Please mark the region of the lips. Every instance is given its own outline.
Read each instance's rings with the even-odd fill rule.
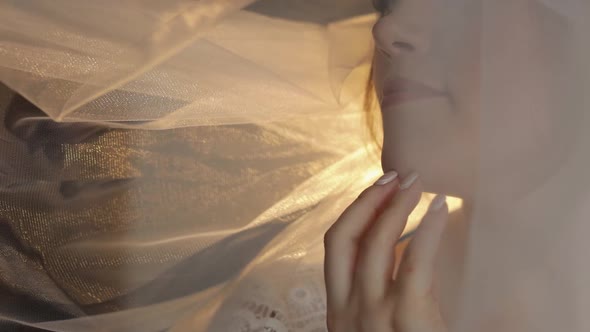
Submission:
[[[381,108],[384,109],[410,101],[414,100],[439,97],[443,97],[447,94],[443,91],[435,89],[421,83],[401,78],[395,78],[397,79],[390,80],[385,83],[381,103]]]

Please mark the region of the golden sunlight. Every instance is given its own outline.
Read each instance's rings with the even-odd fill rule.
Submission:
[[[426,213],[429,205],[432,200],[437,195],[432,193],[423,193],[422,198],[414,211],[410,215],[405,229],[403,234],[410,232],[416,228],[419,224],[421,220]],[[363,181],[367,183],[372,183],[378,179],[382,175],[382,171],[380,167],[371,167],[369,171],[365,172],[364,176]],[[449,207],[449,213],[457,211],[461,209],[463,204],[463,200],[457,197],[447,196],[447,203]]]

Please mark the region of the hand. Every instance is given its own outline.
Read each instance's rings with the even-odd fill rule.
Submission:
[[[417,174],[413,173],[400,182],[395,173],[388,174],[390,182],[380,181],[365,190],[342,214],[325,235],[325,279],[327,291],[328,331],[333,332],[444,332],[448,330],[442,318],[438,304],[433,294],[434,263],[442,234],[448,219],[448,207],[442,194],[436,197],[405,251],[394,281],[395,257],[395,246],[404,229],[409,215],[419,202],[422,192],[422,187]]]

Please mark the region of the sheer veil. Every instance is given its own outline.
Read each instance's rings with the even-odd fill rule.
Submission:
[[[19,330],[19,325],[51,331],[305,331],[325,331],[325,304],[322,272],[323,234],[350,202],[380,175],[379,152],[366,134],[361,110],[372,56],[371,28],[377,17],[367,0],[235,0],[107,1],[37,0],[0,3],[0,81],[18,96],[0,95],[3,123],[0,134],[0,328],[4,331]],[[459,300],[449,323],[453,331],[589,331],[590,273],[586,260],[589,207],[590,132],[587,112],[590,82],[588,24],[589,4],[583,0],[451,0],[431,19],[439,31],[477,31],[479,52],[478,99],[477,184],[469,210],[469,233]],[[433,42],[434,56],[444,60],[445,50],[465,43],[458,37]],[[412,215],[409,230],[417,223],[432,195],[425,192],[423,201]],[[461,208],[460,197],[449,199],[452,210]]]

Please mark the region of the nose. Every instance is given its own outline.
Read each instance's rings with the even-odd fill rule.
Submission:
[[[394,19],[394,15],[390,14],[380,18],[373,27],[372,31],[375,42],[375,46],[391,57],[407,53],[411,53],[426,50],[428,46],[424,37],[424,33],[415,28],[413,29],[408,25],[402,25],[398,20]]]

